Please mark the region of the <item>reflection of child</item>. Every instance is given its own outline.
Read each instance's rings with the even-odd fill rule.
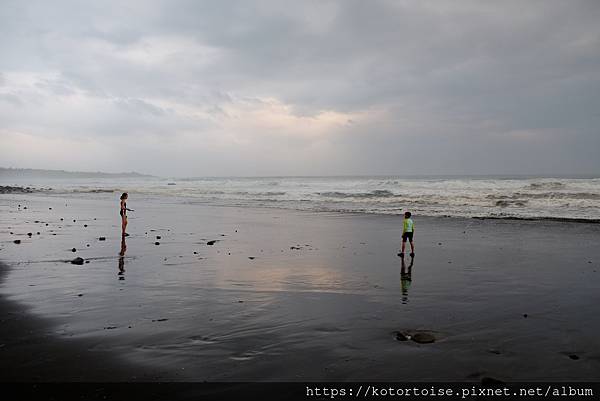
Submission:
[[[399,256],[404,257],[405,246],[407,238],[409,240],[411,248],[410,256],[414,258],[414,243],[413,239],[414,229],[414,223],[411,217],[411,212],[405,212],[404,217],[403,223],[402,242],[401,252]]]

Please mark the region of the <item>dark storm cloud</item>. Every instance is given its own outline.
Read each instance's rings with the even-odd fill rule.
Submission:
[[[127,150],[104,169],[122,168],[187,175],[190,169],[208,174],[282,174],[463,173],[598,173],[600,161],[589,149],[600,149],[600,67],[600,3],[593,1],[428,2],[424,1],[252,1],[28,2],[5,1],[0,11],[0,110],[2,141],[19,141],[24,137],[68,140],[72,147],[87,141],[89,149],[110,149],[114,135],[131,137],[130,150],[144,149],[127,163]],[[98,151],[96,166],[103,168],[102,158],[114,160]],[[157,168],[156,154],[164,155],[164,167]],[[7,159],[24,167],[30,160]],[[60,165],[58,158],[45,161]]]

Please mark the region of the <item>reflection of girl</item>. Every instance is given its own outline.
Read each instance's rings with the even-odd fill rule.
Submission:
[[[127,216],[126,212],[129,211],[134,211],[132,210],[127,208],[126,200],[128,199],[128,195],[127,193],[123,193],[120,198],[120,211],[119,213],[122,219],[122,236],[126,236],[130,235],[126,233],[126,229],[128,221],[127,220]]]

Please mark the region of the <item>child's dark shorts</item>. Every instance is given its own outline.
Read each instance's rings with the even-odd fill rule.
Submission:
[[[407,238],[411,243],[413,240],[413,232],[404,232],[402,236],[402,242],[406,242]]]

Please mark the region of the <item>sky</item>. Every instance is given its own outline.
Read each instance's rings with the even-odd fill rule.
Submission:
[[[0,0],[0,167],[13,167],[115,172],[134,171],[162,176],[485,174],[600,174],[600,1],[588,1],[420,1],[347,0],[333,1],[182,1],[178,0],[108,1],[24,1]]]

